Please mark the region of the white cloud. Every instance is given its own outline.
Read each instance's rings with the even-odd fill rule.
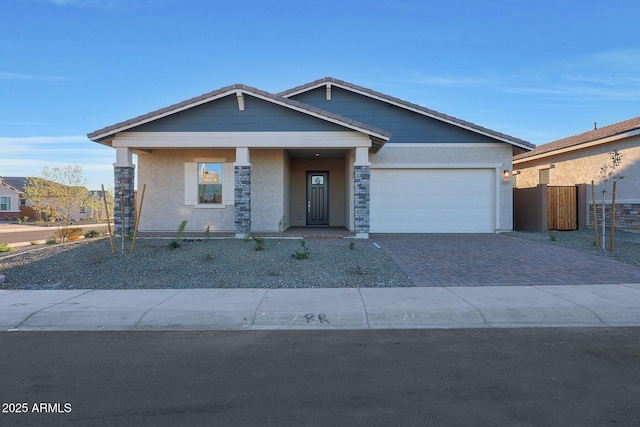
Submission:
[[[54,5],[62,7],[74,7],[100,9],[137,9],[142,7],[165,4],[168,3],[174,3],[176,0],[135,0],[137,1],[129,0],[44,0],[47,2]]]
[[[66,81],[70,80],[69,78],[57,76],[40,75],[19,73],[5,72],[0,72],[0,79],[7,80],[29,80],[52,81]]]
[[[417,84],[429,86],[446,87],[472,86],[487,83],[487,78],[477,76],[435,75],[426,74],[416,70],[411,70],[403,73],[397,78],[405,83],[413,84]]]

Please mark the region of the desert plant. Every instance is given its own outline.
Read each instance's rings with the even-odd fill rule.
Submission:
[[[54,236],[61,242],[70,241],[76,241],[80,239],[82,235],[82,228],[78,227],[61,227],[54,232]]]
[[[299,260],[304,259],[308,259],[310,255],[310,252],[306,244],[305,240],[301,240],[302,251],[296,251],[294,252],[296,253],[292,254],[292,257]]]
[[[90,238],[97,237],[101,236],[101,233],[99,231],[95,230],[91,230],[84,234],[85,239],[86,238]]]
[[[355,242],[353,241],[349,243],[349,248],[350,250],[354,250],[355,248]]]
[[[278,243],[280,243],[282,236],[282,234],[284,230],[286,225],[286,221],[285,216],[282,216],[282,217],[279,222],[278,227]]]
[[[255,249],[256,251],[260,251],[264,250],[264,239],[256,236],[255,237],[254,235],[253,240],[255,243]]]
[[[213,261],[214,258],[213,257],[211,254],[206,254],[204,258],[205,261],[209,262]]]
[[[169,249],[176,249],[180,247],[181,247],[180,241],[187,224],[187,220],[183,220],[180,224],[178,228],[177,234],[175,239],[174,239],[168,244]]]
[[[50,245],[59,243],[58,239],[54,236],[56,235],[52,235],[48,237],[45,242],[48,245]]]
[[[364,275],[366,274],[363,268],[360,264],[357,264],[354,269],[354,274],[360,275]]]
[[[12,247],[7,244],[3,243],[1,243],[0,246],[0,253],[5,252],[10,252],[15,250],[16,249]]]
[[[205,237],[207,241],[211,240],[211,237],[210,226],[207,226],[205,232]]]

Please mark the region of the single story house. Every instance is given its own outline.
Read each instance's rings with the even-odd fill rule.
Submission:
[[[358,237],[367,237],[369,233],[494,233],[512,229],[512,192],[510,175],[513,155],[531,150],[533,144],[348,82],[328,77],[275,94],[240,84],[231,85],[153,112],[100,129],[87,135],[90,140],[115,148],[115,210],[116,232],[133,230],[134,152],[138,157],[138,184],[147,186],[138,232],[176,231],[182,220],[187,220],[187,231],[233,232],[238,238],[248,231],[255,233],[279,231],[279,224],[289,227],[337,226],[349,229]],[[121,202],[124,197],[124,222]]]
[[[640,116],[598,129],[595,125],[593,130],[538,146],[534,150],[514,156],[513,162],[514,174],[514,188],[528,188],[543,184],[551,186],[572,186],[578,184],[589,184],[585,204],[588,212],[592,206],[591,181],[595,184],[596,201],[599,213],[602,206],[603,189],[605,191],[605,208],[608,218],[612,200],[612,192],[613,176],[605,181],[601,173],[601,168],[613,164],[610,153],[616,150],[622,155],[621,165],[614,171],[614,176],[619,175],[625,177],[617,183],[616,200],[616,228],[640,229]],[[588,214],[586,223],[592,225],[592,215]]]
[[[0,218],[5,219],[17,219],[21,217],[20,210],[20,199],[21,191],[0,177]]]

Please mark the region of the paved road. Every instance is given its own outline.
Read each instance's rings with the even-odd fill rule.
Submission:
[[[5,243],[10,244],[45,240],[49,237],[54,234],[57,229],[55,225],[47,226],[5,224],[0,224],[0,243]],[[88,224],[88,225],[79,225],[84,231],[95,230],[103,232],[107,232],[107,224]]]
[[[26,402],[29,411],[22,414],[0,413],[0,425],[119,425],[132,425],[353,426],[428,425],[435,426],[565,426],[640,425],[640,328],[592,329],[413,330],[355,331],[149,332],[0,333],[3,364],[0,374],[0,402]],[[62,413],[33,413],[43,402]]]

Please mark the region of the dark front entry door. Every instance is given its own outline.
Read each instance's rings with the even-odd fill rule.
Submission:
[[[329,191],[328,178],[328,172],[307,172],[307,225],[323,226],[328,226],[329,222],[328,191]]]

